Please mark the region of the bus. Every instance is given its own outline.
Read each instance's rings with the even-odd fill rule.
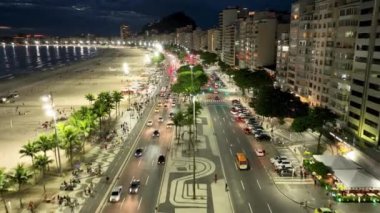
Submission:
[[[237,167],[241,170],[247,170],[249,169],[248,160],[245,154],[243,153],[236,153],[236,163]]]

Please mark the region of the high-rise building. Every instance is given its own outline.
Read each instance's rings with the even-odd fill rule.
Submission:
[[[289,59],[289,33],[281,33],[277,41],[277,48],[276,65],[276,69],[277,73],[276,74],[276,83],[277,81],[279,87],[284,91],[288,90],[286,81],[287,79],[287,71]]]
[[[209,29],[207,32],[207,47],[209,52],[218,53],[216,52],[220,51],[219,46],[220,31],[217,29]]]
[[[241,68],[248,68],[253,70],[259,67],[274,65],[276,56],[276,39],[277,23],[276,14],[273,12],[265,11],[260,12],[250,12],[249,16],[238,19],[240,20],[236,23],[235,32],[236,37],[235,46],[235,53],[236,59],[235,63]]]
[[[248,16],[248,9],[246,8],[241,9],[237,7],[228,7],[219,13],[219,18],[220,40],[219,45],[221,48],[221,60],[226,63],[232,66],[235,66],[235,51],[236,23],[239,18],[243,18]]]
[[[129,36],[130,38],[130,34],[128,25],[121,25],[120,28],[120,38],[123,40],[127,40],[128,38]]]
[[[193,45],[193,35],[192,30],[193,32],[193,26],[191,25],[187,25],[187,26],[179,28],[176,29],[176,44],[180,45],[189,49],[192,49]]]
[[[379,146],[380,120],[380,36],[380,26],[379,22],[380,16],[379,12],[380,2],[377,0],[363,0],[360,2],[359,13],[359,20],[356,39],[353,67],[351,91],[349,101],[348,126],[356,135],[368,142],[373,144]],[[345,11],[346,14],[352,14],[353,11]]]
[[[192,32],[193,44],[192,49],[197,50],[197,51],[201,49],[202,48],[201,44],[202,38],[202,36],[204,32],[199,28],[198,28]]]

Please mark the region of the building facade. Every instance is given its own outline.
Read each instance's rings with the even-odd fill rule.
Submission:
[[[126,40],[130,37],[130,34],[128,25],[121,25],[120,28],[120,38],[125,41]]]
[[[359,20],[357,32],[354,57],[351,89],[349,101],[348,126],[357,136],[374,145],[379,146],[380,118],[380,26],[378,21],[380,17],[379,12],[379,0],[363,0],[360,2],[359,13]]]
[[[207,49],[209,52],[218,53],[220,50],[220,45],[219,47],[220,42],[219,41],[220,35],[220,31],[217,29],[209,29],[207,32]]]

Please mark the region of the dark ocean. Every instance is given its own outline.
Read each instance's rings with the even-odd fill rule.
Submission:
[[[46,46],[42,45],[38,46],[17,46],[5,45],[7,46],[0,45],[0,79],[8,79],[12,78],[16,75],[27,73],[36,72],[43,70],[46,70],[55,66],[62,66],[65,64],[70,63],[92,57],[96,55],[98,51],[95,47],[65,46]]]

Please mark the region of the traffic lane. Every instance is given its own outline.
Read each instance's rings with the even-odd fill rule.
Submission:
[[[150,184],[149,188],[152,188],[146,193],[144,193],[144,183],[148,186],[150,178],[151,183],[159,183],[162,177],[162,169],[157,167],[157,160],[159,155],[163,153],[163,151],[167,150],[167,142],[170,137],[170,130],[167,134],[163,129],[162,125],[157,122],[153,123],[153,127],[144,127],[146,128],[139,139],[137,147],[143,148],[143,156],[139,158],[131,157],[121,175],[118,179],[116,186],[120,185],[123,186],[122,201],[114,204],[108,203],[103,212],[117,212],[121,211],[136,212],[140,211],[143,201],[143,196],[145,201],[143,205],[145,209],[150,208],[153,212],[154,208],[154,204],[157,197],[159,188],[157,188],[157,184]],[[128,190],[130,183],[133,179],[138,179],[142,182],[141,190],[138,195],[128,195]],[[160,137],[152,138],[152,136],[154,129],[159,129],[161,133]],[[158,119],[159,114],[150,114],[150,120]]]
[[[282,191],[278,190],[276,186],[273,182],[270,177],[269,170],[273,169],[267,157],[258,157],[255,152],[253,144],[256,144],[256,147],[261,146],[270,148],[270,144],[265,144],[269,142],[259,142],[252,136],[245,135],[245,134],[241,127],[241,124],[234,124],[227,130],[226,134],[229,134],[228,130],[232,130],[233,136],[237,142],[233,147],[237,146],[244,151],[250,161],[252,166],[251,170],[252,172],[245,176],[245,180],[248,186],[254,188],[258,186],[260,190],[259,193],[263,196],[262,202],[266,203],[266,207],[269,212],[275,211],[278,212],[293,212],[299,209],[298,204],[294,202],[283,194],[282,195]],[[226,111],[222,109],[218,114],[226,113]],[[270,152],[275,152],[272,148]],[[266,164],[261,164],[263,160]],[[233,126],[238,127],[234,129]],[[259,145],[258,143],[263,143]]]
[[[227,129],[234,128],[233,126],[227,125],[223,123],[223,121],[218,120],[216,116],[222,117],[224,116],[221,110],[220,106],[209,106],[210,113],[211,115],[215,130],[221,130],[216,133],[217,139],[222,158],[222,162],[224,166],[226,174],[227,181],[230,189],[230,193],[232,198],[235,211],[240,212],[253,212],[254,208],[266,209],[266,204],[262,200],[261,196],[258,195],[259,189],[256,185],[248,185],[246,180],[249,175],[251,171],[240,171],[237,167],[235,163],[235,156],[236,150],[242,151],[241,149],[233,143],[237,140],[235,135],[231,134]]]

